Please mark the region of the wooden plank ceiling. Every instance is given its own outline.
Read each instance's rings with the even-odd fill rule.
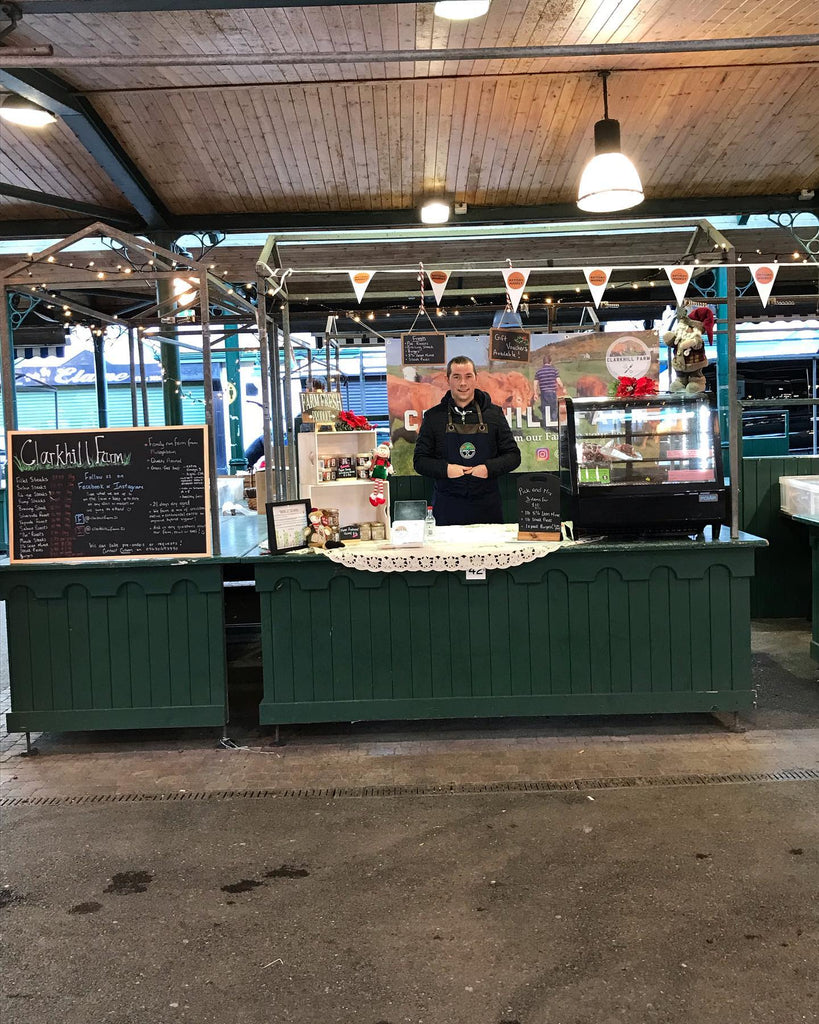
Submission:
[[[592,154],[593,124],[603,115],[599,68],[609,69],[610,114],[621,121],[624,149],[637,164],[650,201],[793,195],[819,186],[819,133],[816,129],[817,51],[814,47],[492,60],[383,60],[393,51],[629,43],[803,35],[819,33],[819,5],[813,0],[749,3],[738,0],[700,0],[695,9],[679,0],[493,0],[487,16],[465,23],[435,18],[431,4],[114,13],[69,13],[37,14],[38,0],[22,0],[23,19],[3,43],[9,48],[53,45],[55,55],[38,63],[99,115],[130,163],[168,210],[169,226],[183,231],[188,217],[220,226],[243,214],[248,228],[257,214],[261,231],[294,214],[326,215],[405,211],[407,224],[424,198],[440,194],[469,207],[471,216],[495,208],[572,205],[582,167]],[[128,200],[63,120],[37,133],[0,122],[0,183],[137,215]],[[15,234],[15,221],[53,220],[53,237],[62,236],[70,211],[7,196],[0,199],[0,236]],[[252,254],[245,254],[235,271],[250,279]],[[332,57],[348,53],[367,54],[359,63],[340,63]],[[757,239],[765,251],[780,251],[782,239]],[[308,64],[286,62],[299,54],[316,55]],[[4,64],[0,49],[0,72],[32,74]]]

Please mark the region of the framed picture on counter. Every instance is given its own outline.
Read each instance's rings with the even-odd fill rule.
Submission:
[[[307,530],[311,505],[309,499],[302,500],[267,502],[265,506],[267,521],[269,550],[272,555],[307,548]]]

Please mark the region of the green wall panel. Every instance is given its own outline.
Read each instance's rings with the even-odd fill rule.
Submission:
[[[740,500],[740,528],[768,540],[769,547],[757,552],[756,574],[750,589],[751,613],[753,618],[809,617],[811,613],[811,582],[810,559],[807,529],[780,513],[779,476],[819,475],[819,457],[814,456],[790,457],[742,458],[742,490]]]

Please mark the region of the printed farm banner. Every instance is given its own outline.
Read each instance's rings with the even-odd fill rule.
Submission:
[[[391,438],[393,442],[392,464],[397,475],[415,475],[412,464],[414,446],[424,411],[438,403],[447,391],[446,360],[463,354],[474,361],[478,377],[477,387],[490,395],[491,401],[502,408],[521,448],[522,460],[518,472],[527,473],[558,469],[557,399],[564,397],[606,397],[613,381],[620,376],[659,378],[659,334],[655,331],[570,334],[532,333],[529,363],[489,361],[489,336],[446,337],[444,362],[439,365],[403,365],[400,337],[386,340],[387,385]]]

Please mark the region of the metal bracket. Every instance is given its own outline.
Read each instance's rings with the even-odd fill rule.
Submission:
[[[22,19],[23,13],[19,5],[13,2],[0,3],[0,12],[8,18],[10,22],[4,29],[0,30],[0,39],[4,38],[15,30],[19,21]]]
[[[815,263],[819,261],[819,218],[814,214],[800,211],[796,213],[786,213],[768,214],[768,220],[787,231],[794,240]],[[797,233],[797,228],[806,228],[813,231],[812,237],[805,240]],[[799,218],[811,217],[813,222],[806,225],[804,221],[799,222]]]

